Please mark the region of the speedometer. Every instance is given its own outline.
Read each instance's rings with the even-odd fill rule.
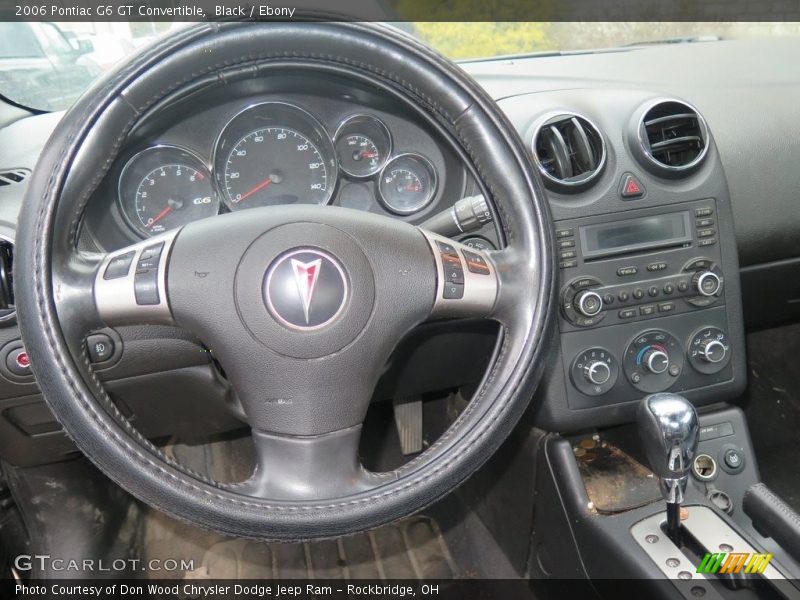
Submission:
[[[286,204],[327,204],[335,188],[337,171],[332,142],[316,119],[301,109],[284,103],[265,103],[247,109],[235,117],[225,128],[218,143],[215,160],[217,178],[227,206],[231,210]]]

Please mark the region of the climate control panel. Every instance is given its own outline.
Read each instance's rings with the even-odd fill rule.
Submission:
[[[571,409],[586,408],[641,399],[644,395],[665,391],[681,392],[730,380],[733,349],[726,327],[727,319],[725,306],[715,306],[703,311],[701,325],[696,324],[700,313],[691,318],[670,316],[652,321],[654,327],[644,327],[631,332],[629,327],[600,327],[562,334],[562,349],[565,353],[565,368],[568,373],[568,400]]]

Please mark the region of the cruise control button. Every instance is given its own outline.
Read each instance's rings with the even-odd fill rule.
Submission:
[[[464,284],[452,283],[445,283],[443,290],[443,299],[459,299],[463,298],[464,288]]]
[[[114,258],[108,263],[103,278],[106,280],[110,280],[124,277],[128,275],[135,252],[132,251]]]
[[[137,273],[146,270],[157,270],[160,257],[164,244],[162,243],[145,248],[140,255],[137,265]]]
[[[157,305],[161,302],[158,287],[158,272],[155,268],[151,270],[142,270],[137,272],[134,278],[134,292],[137,305]]]

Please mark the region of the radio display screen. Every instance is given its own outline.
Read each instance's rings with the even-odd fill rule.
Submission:
[[[639,251],[654,248],[682,245],[692,240],[690,215],[688,211],[642,217],[634,219],[591,225],[580,227],[580,233],[584,258],[590,258]]]

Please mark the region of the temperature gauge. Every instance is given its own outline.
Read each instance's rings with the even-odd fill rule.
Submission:
[[[380,176],[379,185],[380,198],[387,209],[397,214],[404,215],[415,213],[427,206],[433,199],[436,189],[436,172],[429,160],[420,155],[414,154],[403,154],[392,159],[384,168]]]
[[[335,145],[339,161],[340,168],[347,174],[356,178],[364,178],[372,176],[380,171],[391,153],[391,136],[383,122],[374,117],[366,115],[355,115],[345,120],[338,128],[335,137]]]

